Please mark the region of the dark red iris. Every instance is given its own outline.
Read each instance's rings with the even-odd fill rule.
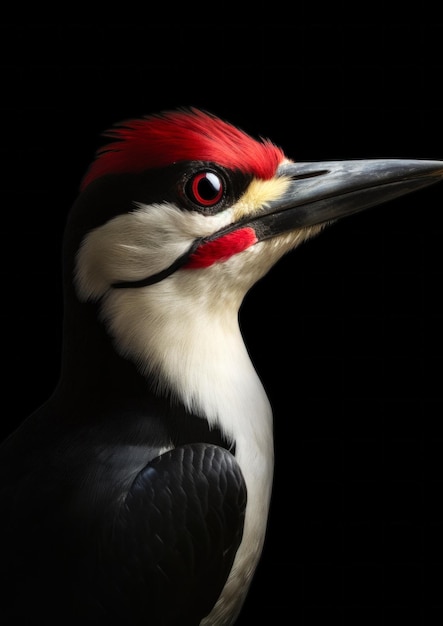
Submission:
[[[197,204],[202,206],[209,207],[216,205],[223,197],[224,189],[223,181],[219,175],[211,171],[204,171],[196,173],[189,182],[187,188],[187,190],[191,200]]]

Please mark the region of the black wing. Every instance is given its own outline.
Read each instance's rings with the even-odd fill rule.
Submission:
[[[137,442],[156,439],[151,432],[140,434],[139,421],[129,435],[122,436],[122,428],[111,429],[106,421],[105,437],[101,428],[72,432],[64,427],[59,433],[58,423],[43,412],[43,418],[30,420],[2,445],[0,453],[0,579],[0,623],[6,625],[51,626],[93,623],[97,625],[149,626],[196,625],[211,609],[223,588],[242,538],[246,501],[246,487],[237,460],[227,449],[214,443],[183,444],[160,456],[155,449]],[[128,417],[125,413],[125,425],[128,431]]]
[[[101,572],[98,599],[108,615],[118,623],[129,625],[141,624],[195,626],[211,610],[222,590],[231,569],[234,558],[242,538],[246,501],[246,488],[241,471],[233,455],[221,447],[205,444],[193,444],[178,447],[154,459],[138,474],[125,498],[120,504],[116,518],[109,524],[99,547]]]

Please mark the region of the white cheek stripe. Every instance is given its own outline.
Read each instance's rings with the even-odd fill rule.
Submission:
[[[135,211],[118,215],[103,225],[89,232],[83,240],[76,257],[75,283],[80,300],[97,299],[104,295],[113,284],[126,281],[135,282],[164,271],[191,248],[195,240],[206,237],[226,226],[232,221],[231,211],[226,211],[214,216],[205,216],[201,214],[182,211],[173,204],[158,204],[149,206],[139,205]]]

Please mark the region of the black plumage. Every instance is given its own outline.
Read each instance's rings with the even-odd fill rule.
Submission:
[[[0,447],[0,565],[3,583],[0,606],[0,622],[5,625],[51,626],[80,624],[142,626],[226,626],[236,621],[259,560],[265,535],[273,475],[272,411],[263,387],[250,360],[239,329],[238,311],[245,293],[285,254],[338,218],[436,182],[443,176],[442,162],[379,160],[295,164],[270,142],[258,141],[212,116],[191,109],[130,123],[114,145],[101,151],[68,217],[64,243],[64,316],[61,376],[55,391]],[[151,143],[160,150],[160,163]]]

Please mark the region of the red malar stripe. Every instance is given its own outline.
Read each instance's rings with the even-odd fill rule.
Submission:
[[[255,231],[251,227],[246,227],[227,234],[217,239],[202,244],[192,255],[184,267],[188,269],[194,269],[207,267],[219,261],[225,261],[234,255],[244,250],[254,244],[258,241]]]

